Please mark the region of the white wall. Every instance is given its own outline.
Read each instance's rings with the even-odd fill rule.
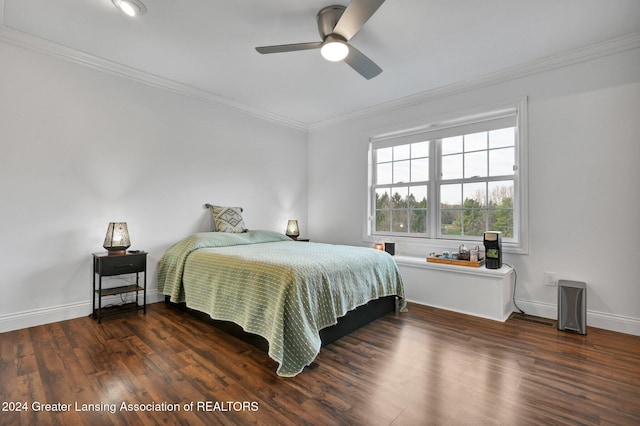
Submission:
[[[100,251],[108,221],[128,221],[133,247],[149,251],[150,286],[154,290],[155,265],[168,245],[193,232],[207,230],[212,222],[202,205],[207,202],[244,206],[247,227],[283,230],[288,218],[299,218],[303,233],[318,241],[363,245],[363,231],[366,215],[368,137],[377,133],[430,122],[433,118],[525,95],[529,98],[529,167],[530,243],[528,255],[506,255],[518,272],[517,303],[529,313],[550,317],[555,315],[556,289],[542,285],[544,271],[555,271],[560,278],[586,281],[588,289],[589,324],[640,334],[640,285],[634,264],[639,257],[640,168],[636,167],[640,152],[637,136],[640,132],[640,53],[637,49],[530,76],[425,101],[314,131],[310,135],[265,120],[0,42],[0,260],[0,331],[88,314],[91,302],[91,252]]]
[[[463,111],[522,96],[528,96],[529,126],[529,218],[530,236],[529,253],[525,255],[506,255],[506,261],[514,265],[518,273],[516,301],[526,312],[551,318],[556,315],[557,288],[543,286],[544,271],[557,272],[558,278],[585,281],[588,287],[588,325],[640,334],[640,278],[635,265],[640,259],[640,222],[637,215],[640,210],[640,168],[636,165],[640,159],[640,50],[635,49],[459,93],[439,97],[313,131],[309,137],[309,224],[313,240],[363,245],[363,230],[366,219],[368,137],[379,133],[432,122],[437,116]],[[399,253],[424,256],[427,252],[407,253],[401,243],[395,247]],[[426,271],[423,279],[430,279]],[[408,288],[408,299],[413,296]]]
[[[155,265],[168,246],[193,232],[209,230],[212,223],[204,202],[245,207],[244,217],[247,227],[284,231],[288,218],[298,218],[305,233],[307,213],[306,182],[307,134],[242,113],[157,89],[150,86],[6,44],[0,42],[0,260],[0,331],[89,314],[91,310],[91,252],[101,251],[107,224],[111,221],[127,221],[133,248],[149,251],[149,286],[155,290]]]

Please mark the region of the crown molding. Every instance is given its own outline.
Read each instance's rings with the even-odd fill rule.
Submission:
[[[309,124],[310,132],[379,114],[424,103],[468,91],[479,89],[507,81],[556,69],[626,51],[640,48],[640,33],[632,33],[627,35],[550,56],[521,65],[509,68],[468,80],[455,83],[383,103],[348,114]]]
[[[228,109],[241,112],[255,117],[306,132],[308,131],[308,124],[255,108],[214,94],[201,89],[196,88],[140,70],[120,64],[25,33],[8,28],[1,24],[0,29],[0,42],[13,45],[101,71],[174,93]]]

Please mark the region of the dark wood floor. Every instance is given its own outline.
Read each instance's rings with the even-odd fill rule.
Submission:
[[[266,353],[176,309],[160,303],[151,305],[146,316],[138,313],[97,323],[88,317],[0,334],[0,424],[86,424],[97,425],[120,424],[258,424],[441,425],[640,424],[640,337],[589,328],[586,336],[557,331],[554,326],[514,319],[501,323],[412,304],[407,314],[388,315],[322,349],[314,367],[291,379],[275,376],[276,365]],[[121,404],[138,404],[157,411],[130,411]],[[105,411],[77,411],[92,407]],[[54,412],[67,406],[71,411]],[[185,411],[193,401],[193,411]],[[180,411],[167,411],[176,405]]]

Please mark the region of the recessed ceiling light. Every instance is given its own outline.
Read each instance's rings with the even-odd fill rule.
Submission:
[[[134,16],[143,15],[147,10],[145,5],[139,0],[111,0],[116,7],[129,16],[134,17]]]

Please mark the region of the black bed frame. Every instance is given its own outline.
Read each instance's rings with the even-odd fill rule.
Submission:
[[[391,312],[398,312],[398,301],[396,296],[388,296],[373,300],[348,312],[345,316],[338,318],[337,324],[320,330],[321,345],[325,346],[338,339],[375,320]],[[258,335],[246,332],[238,325],[232,322],[216,320],[212,319],[208,314],[188,308],[185,303],[174,303],[169,301],[169,296],[165,296],[165,303],[166,303],[188,312],[198,318],[224,331],[265,351],[268,351],[268,344],[267,340]]]

